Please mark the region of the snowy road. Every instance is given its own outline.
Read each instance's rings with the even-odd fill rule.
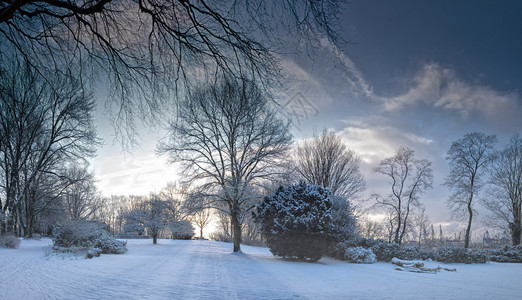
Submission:
[[[50,240],[36,241],[23,241],[20,250],[0,249],[0,299],[496,299],[522,299],[522,264],[504,264],[492,263],[480,265],[468,265],[456,264],[447,266],[457,268],[457,272],[441,272],[437,274],[421,274],[396,271],[392,264],[380,263],[369,265],[351,264],[324,258],[315,264],[285,261],[273,257],[266,248],[243,246],[243,254],[233,254],[231,244],[208,241],[183,241],[159,240],[159,245],[152,245],[150,240],[129,240],[129,252],[123,255],[106,255],[90,260],[79,257],[56,255],[46,256]]]

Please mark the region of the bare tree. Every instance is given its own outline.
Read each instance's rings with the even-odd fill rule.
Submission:
[[[366,186],[364,177],[359,170],[360,158],[343,143],[341,136],[336,134],[332,131],[324,130],[320,136],[316,136],[312,139],[304,141],[297,146],[295,157],[298,172],[308,183],[326,187],[329,189],[332,194],[346,197],[349,201],[358,197],[365,190]]]
[[[60,173],[60,165],[77,160],[81,161],[95,153],[95,148],[99,143],[92,122],[92,114],[94,103],[90,94],[86,93],[78,79],[72,74],[65,76],[58,74],[44,78],[34,71],[29,65],[15,58],[6,65],[1,65],[2,76],[0,78],[0,137],[3,141],[0,146],[0,167],[3,173],[2,189],[5,194],[1,209],[5,219],[2,225],[2,232],[12,231],[18,219],[16,213],[20,211],[20,204],[28,193],[30,187],[34,188],[38,177],[44,174],[52,175],[60,179],[65,175]]]
[[[417,237],[418,245],[419,249],[423,240],[426,240],[429,234],[430,220],[429,216],[426,213],[425,206],[422,206],[417,212],[414,216],[413,221],[413,226],[415,229],[415,234]]]
[[[131,201],[130,197],[121,195],[113,195],[102,200],[102,205],[97,212],[97,218],[109,226],[109,230],[114,234],[118,234],[124,230],[124,219],[122,216],[132,210],[131,205]]]
[[[376,196],[376,205],[386,208],[391,212],[390,224],[393,229],[393,241],[398,244],[401,244],[402,240],[408,229],[408,219],[412,209],[420,205],[419,198],[422,193],[427,189],[432,187],[433,178],[431,166],[431,162],[425,159],[414,159],[414,150],[403,147],[399,147],[394,156],[381,161],[379,166],[373,171],[387,176],[391,179],[391,193],[384,197]]]
[[[158,237],[161,231],[166,229],[170,222],[170,212],[172,207],[168,201],[164,201],[155,195],[150,195],[149,199],[147,199],[139,204],[139,208],[136,208],[123,215],[123,218],[128,225],[140,226],[147,229],[149,234],[153,237],[153,244],[157,244]]]
[[[39,214],[46,212],[47,216],[46,222],[53,221],[50,217],[53,213],[58,217],[53,220],[56,221],[71,219],[77,220],[81,218],[88,218],[93,216],[101,205],[101,199],[94,184],[94,175],[88,172],[86,166],[82,166],[78,161],[75,166],[56,166],[57,162],[52,166],[47,165],[47,172],[39,172],[25,189],[25,193],[21,199],[18,208],[17,226],[19,230],[19,235],[32,236],[36,228],[41,227],[37,223],[40,219]],[[28,168],[22,177],[24,182],[28,179],[29,173],[34,169]]]
[[[167,90],[179,94],[190,87],[193,79],[219,70],[234,76],[251,76],[268,84],[279,73],[280,65],[275,51],[288,49],[284,35],[293,37],[296,45],[316,46],[322,38],[334,44],[341,41],[337,30],[340,0],[234,1],[139,0],[42,0],[1,0],[0,5],[0,56],[8,57],[17,53],[29,60],[30,64],[43,74],[56,71],[64,73],[78,65],[86,75],[99,74],[98,69],[109,75],[111,92],[116,96],[116,122],[132,122],[136,113],[142,118],[154,116],[160,112],[166,99],[176,99],[176,97],[161,97]],[[127,129],[132,130],[132,123]]]
[[[521,241],[522,225],[522,139],[517,133],[511,139],[509,144],[501,151],[497,155],[491,166],[490,179],[490,187],[488,193],[488,197],[483,200],[485,207],[489,209],[492,214],[491,218],[496,221],[501,223],[500,226],[510,232],[512,244],[519,245]]]
[[[203,238],[203,232],[204,228],[208,226],[212,220],[211,218],[212,216],[212,211],[209,209],[200,209],[193,213],[192,220],[195,225],[199,228],[200,232],[200,238]]]
[[[474,208],[474,198],[483,186],[483,182],[482,177],[487,167],[493,159],[492,151],[498,139],[493,135],[488,135],[478,132],[473,132],[467,134],[461,139],[452,143],[446,157],[451,168],[449,176],[445,180],[444,185],[450,188],[452,193],[447,203],[449,208],[454,212],[455,216],[460,213],[468,216],[468,220],[465,237],[465,248],[469,248],[471,226],[473,218]]]
[[[68,169],[66,174],[69,184],[62,193],[61,198],[63,202],[70,219],[73,220],[88,219],[94,217],[95,215],[102,205],[103,198],[101,197],[95,184],[94,174],[88,171],[86,167],[72,167]]]
[[[218,209],[214,215],[216,216],[217,220],[217,228],[211,235],[211,239],[219,241],[222,241],[229,242],[233,240],[233,236],[231,228],[230,220],[230,216],[222,211],[219,210]]]
[[[254,187],[278,173],[277,166],[281,164],[281,160],[291,141],[289,130],[289,123],[278,117],[278,113],[271,108],[266,96],[253,82],[246,80],[239,81],[229,78],[220,78],[213,86],[202,86],[193,92],[180,106],[180,112],[178,120],[170,124],[170,137],[158,146],[158,153],[170,154],[172,161],[183,162],[188,180],[201,183],[201,196],[209,200],[204,208],[214,208],[225,212],[230,216],[234,239],[234,252],[240,251],[241,233],[241,226],[246,214],[253,206],[254,200],[258,197],[253,194]]]
[[[364,237],[368,239],[376,239],[381,238],[384,234],[384,227],[382,223],[377,221],[371,220],[367,218],[361,218],[363,219],[359,219],[358,226],[358,231],[361,236]]]
[[[158,196],[161,200],[169,202],[171,207],[170,222],[175,222],[189,220],[193,209],[190,207],[192,203],[188,201],[191,192],[188,185],[185,185],[178,182],[170,182],[159,192]]]

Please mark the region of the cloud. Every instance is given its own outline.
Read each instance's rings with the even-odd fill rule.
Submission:
[[[138,151],[131,157],[126,157],[112,153],[108,154],[103,160],[97,160],[92,163],[97,171],[97,184],[104,196],[117,195],[147,195],[152,192],[156,192],[165,186],[168,182],[177,180],[178,178],[176,166],[167,164],[166,158],[155,156],[153,152]]]
[[[395,127],[383,125],[371,125],[367,122],[355,121],[347,121],[346,126],[340,132],[347,145],[359,155],[365,164],[372,164],[376,165],[379,161],[394,154],[395,150],[400,146],[407,146],[415,150],[429,147],[434,141],[427,137],[420,136],[407,132]]]
[[[453,70],[448,68],[444,68],[437,64],[433,63],[423,66],[421,69],[410,81],[409,88],[404,94],[388,98],[373,96],[374,99],[381,102],[386,110],[391,111],[399,110],[407,106],[412,106],[421,103],[446,110],[453,110],[461,112],[465,116],[477,112],[491,119],[498,119],[507,115],[511,115],[520,109],[519,101],[521,97],[516,93],[504,93],[482,85],[468,83],[459,77],[457,73]]]
[[[355,63],[342,51],[337,46],[324,38],[320,40],[321,45],[325,50],[329,52],[330,56],[333,56],[339,64],[339,69],[345,80],[345,82],[356,95],[364,97],[369,97],[371,98],[375,96],[373,92],[372,88],[361,71],[357,67]]]

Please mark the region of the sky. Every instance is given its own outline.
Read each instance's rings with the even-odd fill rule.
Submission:
[[[386,178],[371,171],[382,159],[392,156],[398,146],[407,146],[414,150],[416,157],[431,160],[434,173],[434,188],[424,193],[421,200],[433,224],[443,224],[448,231],[462,230],[464,223],[453,220],[446,204],[450,192],[441,184],[450,171],[445,156],[452,142],[473,131],[497,135],[501,147],[515,132],[522,133],[522,10],[522,1],[409,1],[354,0],[342,8],[341,21],[341,35],[348,42],[337,48],[324,41],[311,57],[305,53],[281,56],[284,69],[292,79],[280,102],[295,122],[293,132],[296,140],[310,137],[326,128],[340,133],[348,147],[356,152],[362,159],[361,168],[367,180],[367,195],[374,193],[387,194],[390,186]],[[146,194],[160,189],[178,176],[176,167],[167,164],[166,158],[154,155],[156,143],[164,134],[158,129],[143,129],[141,148],[130,153],[121,151],[121,145],[113,142],[113,130],[103,115],[99,112],[97,122],[100,135],[106,142],[91,164],[97,175],[99,187],[104,195],[119,194]],[[472,230],[483,229],[481,221],[488,214],[477,205],[481,213]]]

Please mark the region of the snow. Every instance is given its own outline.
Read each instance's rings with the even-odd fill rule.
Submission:
[[[102,255],[89,260],[81,256],[54,254],[49,255],[51,242],[48,238],[39,241],[23,240],[19,249],[0,249],[0,299],[214,299],[432,299],[522,299],[522,264],[508,264],[494,263],[467,265],[463,264],[442,264],[427,261],[426,266],[456,268],[457,272],[442,271],[436,274],[424,274],[396,271],[392,263],[379,263],[367,265],[352,264],[323,257],[318,263],[292,262],[273,257],[267,248],[242,246],[243,253],[232,253],[232,244],[210,241],[158,240],[159,245],[152,245],[152,240],[128,240],[128,253],[121,255]]]

